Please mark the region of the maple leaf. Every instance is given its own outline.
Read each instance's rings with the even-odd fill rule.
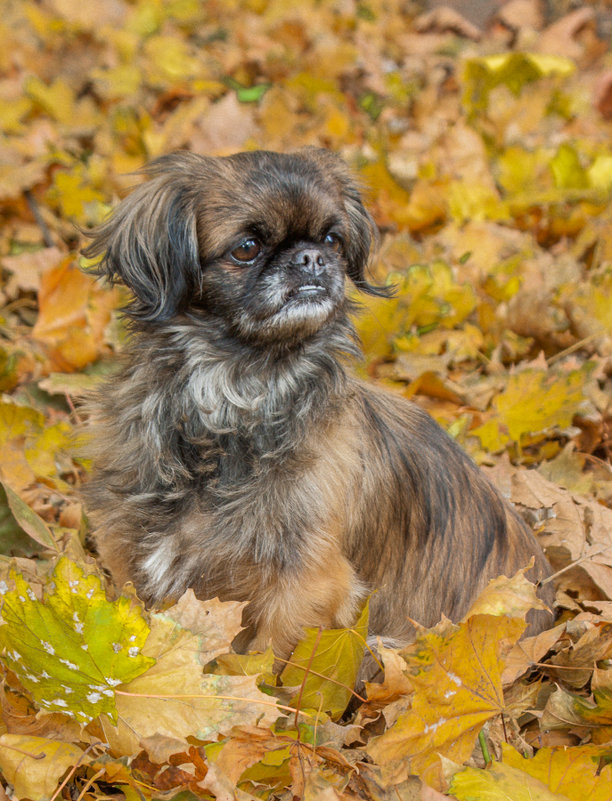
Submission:
[[[369,607],[367,603],[353,629],[307,629],[305,637],[299,642],[281,676],[284,686],[299,686],[300,690],[290,702],[298,708],[311,709],[338,717],[344,712],[351,697],[360,664],[363,658],[368,629]]]
[[[109,603],[97,576],[84,574],[80,567],[63,556],[57,564],[42,600],[38,599],[21,574],[11,572],[16,589],[4,592],[1,614],[4,625],[0,626],[0,643],[6,662],[42,709],[68,714],[81,722],[88,722],[104,712],[116,721],[115,690],[118,685],[128,682],[154,664],[154,660],[142,654],[141,650],[148,636],[149,629],[138,606],[123,596]]]
[[[612,670],[595,668],[591,679],[592,699],[583,696],[568,692],[563,687],[557,687],[556,691],[549,698],[543,713],[542,726],[551,729],[559,729],[571,724],[592,729],[592,739],[597,743],[609,741],[612,728]]]
[[[490,92],[497,86],[506,86],[515,94],[519,93],[524,86],[547,76],[558,76],[565,77],[571,75],[575,69],[575,65],[571,60],[558,56],[553,56],[534,53],[509,53],[472,58],[465,62],[463,77],[464,92],[462,100],[469,117],[487,109]]]
[[[526,368],[509,376],[506,389],[495,397],[493,401],[495,416],[484,424],[470,432],[478,437],[486,450],[492,452],[499,451],[511,440],[519,444],[525,437],[554,429],[562,429],[570,425],[574,417],[586,404],[583,387],[593,368],[592,364],[587,363],[581,367],[568,373],[559,373],[533,368]]]
[[[612,787],[612,765],[607,764],[610,754],[610,747],[594,745],[584,745],[571,748],[541,748],[531,759],[525,759],[518,751],[506,744],[502,744],[502,758],[505,763],[539,780],[555,793],[559,793],[573,801],[609,801]]]
[[[526,578],[525,574],[533,564],[532,558],[532,564],[520,570],[512,577],[501,576],[491,580],[472,605],[464,617],[464,621],[477,614],[504,615],[524,619],[529,609],[549,609],[536,595],[536,586]]]
[[[491,767],[485,770],[469,767],[455,773],[448,792],[459,801],[472,801],[476,798],[480,801],[500,799],[512,799],[512,801],[532,801],[536,798],[540,801],[567,801],[567,796],[556,793],[548,789],[545,783],[514,766],[507,765],[503,763],[494,763]]]
[[[86,275],[75,266],[72,257],[68,256],[58,265],[48,270],[43,274],[38,295],[39,305],[39,314],[32,333],[33,337],[48,346],[51,359],[55,368],[69,372],[83,367],[98,358],[103,351],[104,333],[117,299],[116,293],[103,288],[90,276]]]
[[[471,753],[476,737],[486,721],[502,713],[505,708],[501,679],[505,655],[510,645],[517,641],[525,626],[523,621],[514,618],[477,615],[457,626],[445,621],[432,629],[420,631],[414,644],[402,652],[411,681],[415,688],[410,710],[400,715],[395,723],[383,734],[370,741],[366,748],[369,755],[382,767],[387,781],[394,783],[405,780],[409,774],[416,774],[436,789],[444,789],[441,755],[458,763],[465,761]]]
[[[220,734],[226,734],[236,725],[271,725],[281,714],[274,699],[258,690],[255,676],[236,676],[204,674],[203,667],[214,653],[208,652],[201,635],[184,628],[170,614],[151,615],[151,632],[142,653],[143,657],[155,662],[153,666],[123,687],[116,694],[117,714],[111,723],[101,717],[101,725],[110,748],[118,754],[136,754],[144,747],[155,746],[157,756],[167,758],[173,753],[185,750],[189,736],[204,740],[215,739]]]
[[[82,749],[75,745],[57,740],[18,734],[3,734],[0,738],[0,768],[4,777],[12,786],[16,798],[30,799],[32,801],[48,801],[53,795],[59,781],[66,770],[81,761],[84,753]]]

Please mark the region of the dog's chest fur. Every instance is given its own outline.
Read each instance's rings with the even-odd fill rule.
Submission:
[[[233,353],[230,347],[210,346],[211,334],[194,339],[194,327],[176,325],[163,336],[155,334],[146,346],[138,339],[138,352],[101,406],[96,459],[100,469],[89,491],[96,524],[106,533],[99,545],[103,560],[118,580],[131,578],[148,601],[179,595],[191,585],[199,596],[262,601],[251,608],[261,637],[271,636],[271,625],[287,643],[295,636],[296,623],[318,625],[323,614],[328,625],[349,625],[365,590],[343,553],[342,533],[347,526],[347,484],[354,483],[356,435],[345,418],[346,378],[338,366],[338,353],[352,349],[345,332],[333,334],[323,350],[316,342],[297,354],[262,354],[260,359]],[[134,449],[113,448],[113,443],[131,441]],[[112,485],[117,476],[122,486]]]

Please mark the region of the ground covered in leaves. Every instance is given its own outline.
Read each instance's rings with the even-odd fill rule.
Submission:
[[[612,147],[612,65],[609,3],[490,2],[487,29],[448,9],[397,0],[168,0],[5,0],[0,23],[0,532],[1,649],[0,800],[294,799],[406,801],[411,798],[612,800],[612,301]],[[314,143],[339,151],[361,176],[382,237],[372,270],[400,287],[396,300],[367,300],[358,323],[367,356],[361,371],[427,408],[475,458],[532,524],[555,569],[559,621],[553,630],[519,642],[527,610],[537,602],[522,573],[493,583],[464,621],[421,631],[416,644],[401,651],[381,650],[385,679],[350,698],[367,628],[367,608],[352,630],[308,633],[279,677],[273,673],[273,654],[238,656],[228,646],[240,626],[240,605],[199,601],[189,592],[174,606],[151,614],[132,594],[112,595],[86,545],[87,522],[77,494],[88,473],[73,437],[82,394],[107,370],[126,335],[115,311],[120,297],[80,271],[80,231],[100,222],[146,160],[179,147],[217,155],[255,147],[286,150]]]

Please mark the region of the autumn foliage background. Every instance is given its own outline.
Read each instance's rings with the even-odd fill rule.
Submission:
[[[612,71],[610,3],[521,0],[486,4],[489,19],[473,19],[414,0],[169,0],[3,0],[0,27],[0,589],[2,598],[0,633],[0,799],[103,799],[404,799],[612,799],[612,360]],[[119,317],[120,291],[101,286],[81,270],[83,237],[141,177],[134,174],[148,159],[178,148],[219,155],[256,147],[287,151],[306,145],[326,146],[342,154],[360,176],[382,237],[371,269],[400,289],[395,300],[364,299],[358,326],[367,356],[359,371],[422,405],[469,451],[532,524],[555,569],[559,618],[552,631],[519,642],[526,612],[537,601],[522,573],[493,584],[462,623],[442,622],[401,652],[383,648],[384,682],[367,686],[349,703],[367,629],[367,607],[352,631],[309,632],[279,678],[272,670],[274,654],[235,656],[228,645],[240,627],[240,604],[198,601],[189,592],[173,607],[151,613],[127,588],[123,597],[107,586],[86,543],[87,521],[77,493],[89,472],[75,437],[82,395],[111,368],[126,335]]]

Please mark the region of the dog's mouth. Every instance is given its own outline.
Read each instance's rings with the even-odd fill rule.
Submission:
[[[275,293],[270,292],[266,303],[251,308],[248,313],[240,316],[240,329],[242,333],[261,341],[280,341],[293,342],[315,333],[332,318],[339,307],[343,296],[343,288],[341,284],[333,285],[309,277],[296,282],[291,286],[277,285]]]
[[[328,294],[328,290],[321,284],[310,283],[298,286],[289,293],[289,299],[298,298],[304,298],[304,299],[321,297]]]

